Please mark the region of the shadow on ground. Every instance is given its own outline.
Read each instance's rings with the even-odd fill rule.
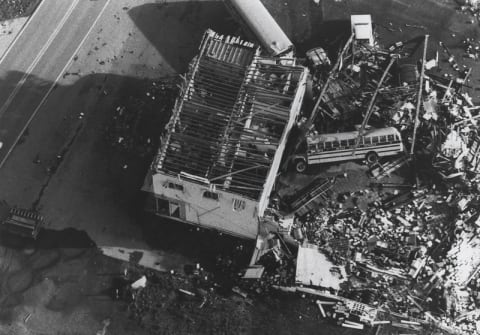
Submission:
[[[143,213],[143,196],[140,190],[143,180],[159,144],[159,136],[168,120],[176,94],[175,85],[165,87],[160,80],[155,81],[111,74],[92,74],[79,77],[75,73],[64,76],[65,80],[72,79],[72,85],[56,86],[40,113],[35,117],[31,126],[25,129],[12,155],[0,172],[0,200],[5,200],[9,205],[38,210],[47,218],[46,230],[39,236],[38,247],[42,249],[90,247],[92,239],[96,244],[129,248],[131,240],[143,240],[154,248],[171,251],[203,260],[219,252],[236,248],[236,239],[211,232],[203,233],[192,227],[169,222],[160,222],[158,218],[145,217]],[[207,2],[188,2],[168,4],[147,4],[131,8],[128,13],[136,25],[169,64],[180,73],[186,72],[188,63],[196,55],[204,30],[211,28],[223,34],[240,34],[239,28],[220,1]],[[28,104],[35,106],[52,84],[41,79],[30,76],[23,87],[29,90],[22,95],[33,97],[32,101],[22,102],[20,106],[2,116],[0,132],[5,149],[12,144],[16,134],[20,133],[31,109]],[[14,84],[24,74],[12,71],[3,80]],[[89,237],[80,236],[85,231]]]
[[[350,20],[331,20],[333,21],[315,22],[314,26],[315,26],[309,39],[297,45],[297,49],[300,54],[302,54],[310,49],[321,46],[326,50],[328,55],[333,59],[336,59],[336,56],[340,51],[345,43],[351,35]]]
[[[187,225],[161,221],[143,213],[143,198],[140,187],[158,146],[159,135],[168,119],[176,93],[176,85],[169,81],[157,80],[153,81],[113,75],[95,74],[80,78],[71,85],[57,85],[51,95],[49,101],[23,134],[21,140],[0,172],[0,199],[12,206],[35,209],[46,217],[46,225],[35,241],[4,232],[0,232],[0,322],[7,323],[15,319],[15,307],[30,303],[31,290],[54,290],[45,306],[48,310],[68,314],[73,308],[87,304],[93,309],[91,299],[103,299],[102,306],[113,304],[109,296],[112,276],[119,276],[122,265],[101,255],[97,247],[107,237],[115,246],[127,248],[131,236],[168,255],[185,255],[205,267],[214,268],[216,255],[232,253],[242,241],[210,231],[197,230]],[[4,114],[1,121],[6,146],[11,144],[17,132],[21,131],[25,120],[30,115],[21,102],[14,115]],[[26,96],[41,98],[52,84],[31,76],[25,84]],[[23,77],[21,73],[11,72],[4,80],[13,80]],[[100,316],[105,317],[105,310],[98,306]],[[60,110],[55,105],[68,106]],[[248,261],[250,251],[243,259]],[[251,246],[245,246],[244,250],[250,250]]]
[[[143,212],[145,194],[140,191],[145,176],[159,145],[159,138],[170,115],[177,93],[176,81],[169,78],[154,81],[107,74],[94,74],[80,78],[71,85],[57,85],[50,98],[53,104],[71,106],[61,110],[49,109],[47,104],[23,134],[21,140],[0,172],[0,199],[12,206],[36,210],[45,217],[46,225],[34,243],[11,235],[0,240],[6,246],[20,248],[53,249],[87,249],[99,246],[113,246],[121,248],[133,248],[129,244],[132,237],[140,243],[147,243],[152,249],[183,256],[208,266],[214,267],[216,255],[234,253],[238,256],[237,247],[245,251],[236,261],[245,265],[248,261],[254,244],[233,237],[148,215]],[[6,112],[2,118],[4,143],[8,148],[16,132],[20,132],[23,124],[17,116],[19,110]],[[25,86],[29,89],[27,96],[41,97],[51,84],[31,76]],[[5,80],[10,81],[21,77],[21,73],[11,72]],[[75,97],[71,103],[62,101]],[[29,117],[27,109],[23,118]],[[75,101],[85,101],[81,105]]]
[[[162,92],[161,82],[156,80],[156,87],[149,81],[128,77],[95,74],[84,77],[69,85],[56,87],[51,97],[51,102],[36,118],[20,144],[0,172],[0,198],[13,206],[22,202],[25,208],[35,206],[46,218],[47,224],[35,243],[1,233],[0,260],[0,326],[18,321],[24,326],[26,307],[36,306],[27,326],[44,324],[37,319],[61,315],[63,323],[87,313],[96,324],[107,318],[113,319],[109,331],[116,334],[148,334],[129,318],[126,303],[114,299],[114,285],[125,285],[116,283],[126,267],[148,276],[150,272],[102,256],[94,245],[99,235],[109,235],[120,244],[128,240],[124,235],[140,230],[140,237],[153,248],[186,255],[208,269],[215,268],[217,256],[227,256],[226,261],[247,262],[253,244],[211,231],[199,231],[191,226],[170,222],[163,222],[142,212],[143,204],[139,190],[154,153],[145,147],[146,139],[151,138],[151,147],[156,148],[159,134],[168,118],[171,101],[168,94]],[[243,298],[233,296],[226,282],[227,275],[238,277],[237,266],[226,263],[226,275],[215,275],[215,284],[222,283],[222,289],[210,285],[214,295],[203,309],[199,308],[201,301],[186,298],[167,286],[163,288],[166,292],[164,299],[156,303],[169,302],[168,309],[158,308],[162,326],[168,324],[169,334],[250,334],[258,332],[264,334],[318,334],[319,313],[300,297],[271,294],[248,306]],[[33,77],[26,87],[39,96],[50,84]],[[343,330],[323,323],[324,334],[347,334]],[[187,285],[186,279],[163,273],[161,283],[176,280]],[[11,124],[4,124],[9,130],[7,135],[19,130],[16,121],[10,120]],[[59,110],[53,106],[65,104],[69,107]],[[147,99],[146,90],[157,98]],[[225,311],[219,308],[224,304],[230,306]],[[190,271],[196,267],[192,260]],[[19,73],[10,73],[17,79]],[[120,136],[125,139],[118,143]]]
[[[198,50],[198,46],[205,31],[210,28],[219,33],[226,35],[240,33],[239,28],[230,15],[221,1],[201,1],[196,2],[178,2],[176,3],[146,4],[132,8],[127,12],[139,29],[165,59],[178,73],[182,73],[187,70],[186,65],[196,54]]]

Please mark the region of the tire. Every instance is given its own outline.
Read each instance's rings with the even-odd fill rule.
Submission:
[[[299,173],[304,173],[306,171],[307,167],[307,165],[305,161],[301,159],[299,159],[295,161],[295,170]]]
[[[378,161],[378,154],[376,152],[372,151],[371,151],[367,153],[365,158],[367,162],[367,164],[371,165],[377,163]]]

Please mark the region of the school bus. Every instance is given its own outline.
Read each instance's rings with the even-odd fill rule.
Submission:
[[[370,164],[374,163],[381,157],[393,156],[405,151],[400,132],[394,127],[368,129],[365,134],[360,136],[357,147],[356,142],[359,135],[359,131],[310,135],[306,137],[307,150],[305,154],[294,156],[295,169],[302,174],[307,168],[307,166],[324,163],[332,163],[353,160],[364,159]]]

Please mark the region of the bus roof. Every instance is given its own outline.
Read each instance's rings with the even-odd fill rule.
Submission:
[[[326,142],[330,141],[341,140],[356,139],[359,133],[356,129],[355,131],[334,133],[330,133],[313,135],[307,136],[307,144],[313,144],[321,142]],[[365,137],[380,136],[392,135],[392,134],[400,136],[399,132],[396,128],[392,127],[388,127],[384,128],[374,128],[367,130],[364,135]]]

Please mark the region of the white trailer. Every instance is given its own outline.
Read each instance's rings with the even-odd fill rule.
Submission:
[[[227,7],[232,12],[234,16],[241,20],[241,21],[259,41],[264,48],[273,56],[282,56],[293,57],[293,44],[282,29],[264,6],[260,0],[226,0]]]
[[[371,15],[367,15],[351,15],[351,24],[352,32],[355,36],[355,40],[362,42],[366,42],[370,46],[374,46],[374,41]]]

